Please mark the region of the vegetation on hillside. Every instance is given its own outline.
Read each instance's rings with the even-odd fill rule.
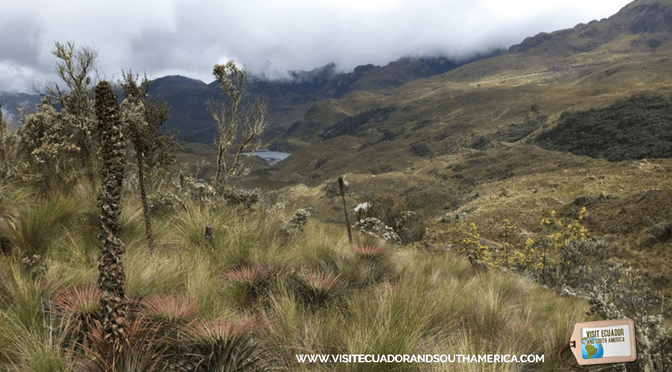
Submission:
[[[515,124],[482,135],[472,132],[463,153],[445,155],[442,120],[409,120],[408,128],[429,128],[436,143],[422,143],[423,130],[363,130],[361,141],[336,134],[359,130],[389,115],[404,119],[417,115],[415,102],[341,117],[325,133],[341,153],[357,154],[374,174],[353,175],[349,194],[302,186],[277,192],[248,194],[218,190],[194,179],[195,173],[171,172],[158,164],[143,166],[160,139],[147,132],[150,111],[157,113],[155,129],[162,123],[163,111],[142,101],[144,87],[124,74],[127,102],[119,107],[107,82],[98,84],[106,100],[92,94],[88,59],[96,54],[56,44],[63,66],[65,82],[74,79],[72,93],[51,92],[64,103],[60,112],[49,98],[35,112],[24,116],[24,129],[16,135],[1,128],[0,157],[13,163],[2,168],[0,196],[0,370],[64,371],[359,370],[557,370],[557,351],[568,342],[575,322],[630,317],[637,322],[639,360],[612,369],[634,371],[669,370],[672,341],[665,320],[669,306],[655,289],[671,289],[660,276],[643,275],[632,267],[653,261],[663,266],[670,260],[662,252],[670,245],[672,215],[658,215],[670,202],[668,189],[623,190],[644,179],[659,184],[668,179],[666,163],[613,164],[545,151],[531,145],[496,143],[518,141],[545,124],[548,117],[526,102],[517,104],[525,113],[507,114],[509,107],[483,116],[515,117]],[[377,364],[300,362],[296,356],[310,354],[436,355],[541,354],[545,361],[532,365],[498,363],[432,364],[413,363]],[[373,203],[359,217],[398,237],[389,241],[360,227],[350,242],[339,219],[356,201]],[[370,161],[373,144],[413,155],[414,164],[393,175],[390,164]],[[348,161],[325,149],[302,166],[309,172],[333,172]],[[632,248],[643,238],[613,234],[635,224],[629,218],[646,227],[650,243]],[[137,168],[128,165],[123,155],[131,149],[121,133],[135,139]],[[407,208],[448,214],[432,221]],[[403,147],[385,143],[402,133],[409,142]],[[477,94],[457,94],[463,104],[481,99]],[[82,146],[104,158],[81,159]],[[215,66],[227,90],[227,68]],[[170,145],[161,152],[156,158],[171,159]],[[668,106],[647,103],[645,113]],[[90,124],[102,125],[95,135],[85,128]],[[405,202],[383,195],[397,192]],[[149,236],[154,242],[149,250],[144,243]]]
[[[669,99],[659,96],[637,95],[600,110],[594,110],[564,113],[555,127],[538,135],[534,142],[544,148],[557,151],[568,151],[577,155],[584,155],[614,161],[630,160],[648,158],[665,158],[672,157],[672,105]]]
[[[285,214],[270,206],[246,212],[225,205],[223,199],[197,197],[176,182],[161,192],[175,195],[181,204],[179,210],[154,213],[156,249],[152,255],[144,244],[144,227],[138,190],[127,190],[122,199],[121,238],[125,243],[126,301],[129,307],[128,343],[116,353],[117,365],[112,369],[105,358],[113,355],[101,332],[100,294],[95,286],[96,274],[96,185],[83,180],[76,187],[46,195],[27,184],[3,182],[3,208],[13,216],[13,223],[1,226],[0,235],[11,237],[12,250],[1,257],[2,326],[0,332],[3,370],[54,370],[205,370],[238,362],[247,364],[247,370],[333,370],[333,363],[299,364],[294,354],[476,354],[480,353],[543,354],[546,360],[536,368],[549,370],[558,365],[552,357],[568,338],[572,323],[585,319],[586,304],[577,299],[561,299],[520,276],[496,272],[480,273],[463,257],[449,253],[439,254],[406,248],[396,249],[358,237],[359,245],[349,246],[343,227],[309,220],[303,232],[286,239],[280,230]],[[348,370],[389,370],[390,365],[346,365],[338,367]],[[57,216],[32,212],[33,206],[48,203]],[[399,364],[395,368],[410,370],[435,368],[429,365]],[[212,226],[215,238],[210,244],[204,236],[205,226]],[[516,369],[514,364],[489,365],[496,370]],[[27,215],[33,213],[33,230],[27,230]]]

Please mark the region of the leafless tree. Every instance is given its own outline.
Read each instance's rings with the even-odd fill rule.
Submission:
[[[245,96],[248,77],[246,71],[237,67],[232,60],[224,64],[214,66],[213,72],[223,93],[227,96],[229,102],[218,102],[212,101],[208,102],[208,110],[217,123],[217,130],[218,136],[216,142],[218,146],[217,167],[215,182],[216,187],[219,188],[233,178],[245,176],[249,173],[249,169],[243,166],[243,157],[245,152],[252,153],[259,148],[259,138],[267,126],[266,116],[267,112],[267,103],[258,100],[248,107],[242,107]],[[235,153],[227,160],[225,155],[229,150]]]

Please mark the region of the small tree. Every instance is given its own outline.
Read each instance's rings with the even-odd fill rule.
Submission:
[[[62,117],[65,133],[70,141],[82,149],[80,153],[83,160],[88,160],[95,155],[99,145],[99,141],[95,127],[96,123],[95,114],[93,85],[90,75],[94,70],[97,52],[90,47],[75,48],[74,41],[63,44],[56,42],[52,54],[60,60],[57,64],[56,73],[65,83],[68,91],[61,90],[59,86],[55,83],[45,86],[45,93],[54,99],[62,108]]]
[[[94,105],[93,87],[89,74],[93,71],[97,53],[89,48],[75,49],[74,43],[61,44],[56,42],[52,54],[58,58],[56,73],[65,82],[67,89],[63,90],[55,83],[46,86],[43,100],[36,108],[35,112],[22,118],[23,125],[20,132],[21,146],[25,152],[33,156],[32,160],[44,165],[43,169],[51,172],[58,171],[67,161],[77,159],[82,164],[86,165],[94,159],[99,146]],[[60,111],[56,108],[60,105]]]
[[[145,107],[142,101],[132,96],[127,98],[122,102],[121,109],[122,121],[126,131],[130,133],[131,142],[133,143],[137,160],[138,180],[145,223],[145,227],[148,246],[151,253],[154,248],[151,226],[144,173],[145,162],[144,159],[145,140],[142,133],[146,131],[147,123],[145,120]]]
[[[147,124],[143,129],[141,136],[143,140],[143,152],[146,165],[149,170],[166,167],[176,162],[176,152],[181,149],[175,138],[175,134],[168,134],[162,131],[162,126],[169,120],[169,108],[165,100],[159,100],[151,98],[149,94],[150,88],[150,83],[146,75],[138,82],[140,76],[122,71],[122,78],[118,84],[123,90],[125,99],[130,97],[134,97],[142,103],[144,107],[144,119]]]
[[[64,125],[63,114],[56,110],[50,97],[45,97],[36,107],[34,112],[22,118],[23,123],[19,131],[20,143],[22,149],[26,154],[30,155],[31,162],[37,166],[40,171],[51,176],[58,175],[63,165],[67,163],[67,159],[71,159],[78,154],[81,149],[69,139]]]
[[[173,136],[167,136],[160,133],[160,126],[168,120],[168,109],[165,101],[157,105],[149,99],[149,82],[145,76],[140,84],[137,83],[137,76],[133,77],[132,72],[127,74],[122,71],[123,80],[119,82],[126,96],[121,106],[122,120],[126,134],[132,140],[138,164],[138,179],[145,223],[145,227],[148,245],[150,252],[154,249],[146,186],[145,171],[145,165],[150,170],[155,166],[166,166],[175,162],[175,153],[179,147]]]
[[[253,153],[260,144],[256,141],[267,127],[266,117],[267,109],[266,103],[258,100],[250,106],[241,110],[241,106],[245,97],[247,81],[248,80],[246,71],[237,67],[232,60],[223,65],[215,65],[213,71],[221,89],[228,99],[228,105],[223,102],[208,101],[208,111],[216,121],[218,137],[216,142],[218,146],[217,167],[215,182],[216,187],[219,188],[233,178],[245,176],[249,173],[249,169],[243,167],[243,152]],[[230,161],[225,160],[225,153],[233,147],[235,153]]]

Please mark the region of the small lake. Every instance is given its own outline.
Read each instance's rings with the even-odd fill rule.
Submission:
[[[292,154],[288,153],[273,151],[266,149],[261,149],[251,153],[244,153],[244,155],[258,156],[266,161],[269,165],[273,165],[278,162],[286,158]]]

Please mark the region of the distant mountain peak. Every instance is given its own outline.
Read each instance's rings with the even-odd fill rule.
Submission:
[[[179,75],[167,75],[153,80],[153,82],[160,83],[178,83],[199,84],[207,85],[206,83],[200,80],[191,78],[185,76]]]
[[[672,0],[639,0],[626,5],[617,13],[600,21],[594,20],[586,24],[581,23],[570,29],[561,30],[550,33],[540,33],[532,37],[528,37],[519,44],[509,47],[509,53],[526,53],[560,55],[588,52],[612,41],[623,34],[645,35],[650,37],[655,34],[665,34],[666,39],[672,31]],[[660,41],[650,43],[649,47],[654,51]]]

